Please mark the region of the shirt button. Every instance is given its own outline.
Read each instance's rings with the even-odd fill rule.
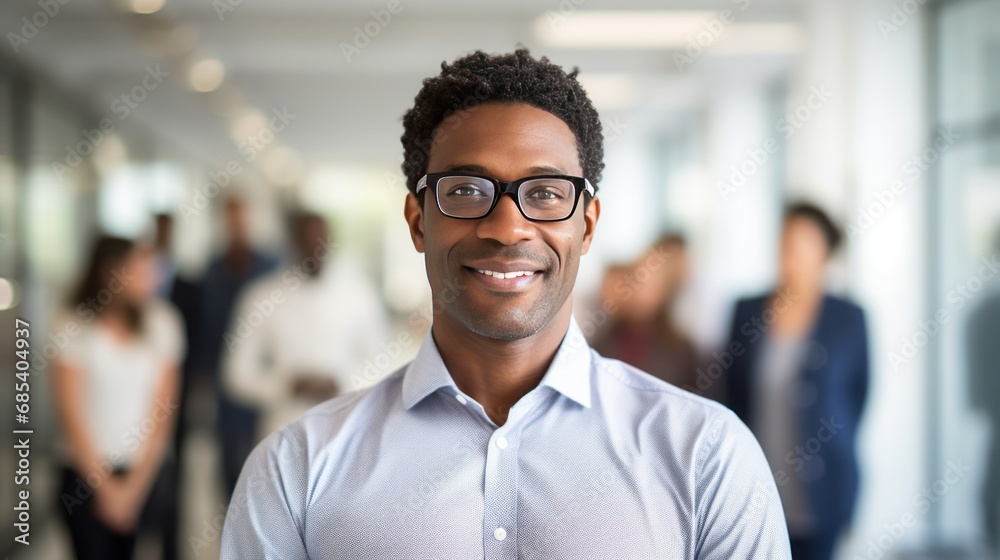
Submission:
[[[494,536],[496,540],[501,541],[502,541],[506,538],[507,534],[504,528],[500,527],[502,528],[497,528],[494,532]]]
[[[463,395],[459,394],[456,394],[456,399],[459,403],[463,405],[467,404],[467,400]]]
[[[502,450],[507,448],[508,444],[508,442],[506,438],[502,436],[501,436],[497,438],[496,443],[497,447]]]

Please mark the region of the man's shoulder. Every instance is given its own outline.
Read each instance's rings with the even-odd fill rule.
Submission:
[[[711,411],[724,411],[728,409],[720,403],[693,393],[690,388],[677,386],[618,359],[608,358],[594,352],[594,362],[598,380],[604,379],[610,384],[616,384],[631,392],[638,398],[653,399],[671,402],[683,402],[695,407]]]
[[[295,420],[269,435],[257,446],[274,452],[283,446],[292,445],[295,456],[312,456],[326,448],[344,433],[345,429],[352,431],[365,430],[368,423],[380,423],[397,403],[401,410],[401,385],[408,363],[371,386],[346,392],[312,407]]]
[[[665,421],[682,425],[687,429],[698,431],[736,430],[741,431],[747,429],[742,421],[727,407],[720,403],[663,380],[622,361],[601,356],[595,352],[595,359],[597,390],[619,400],[626,410],[633,410],[644,418],[651,415],[662,416]]]

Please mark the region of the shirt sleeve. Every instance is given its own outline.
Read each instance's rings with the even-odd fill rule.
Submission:
[[[719,560],[736,558],[769,559],[791,559],[790,546],[784,515],[774,479],[759,445],[747,427],[728,409],[718,414],[704,436],[697,455],[696,484],[697,537],[695,558],[699,560]]]
[[[76,367],[82,367],[85,343],[81,340],[88,326],[87,322],[67,311],[62,309],[54,318],[50,332],[57,333],[56,354],[52,356],[52,361],[58,361]]]
[[[223,527],[220,556],[221,560],[236,559],[294,560],[308,559],[303,536],[303,515],[308,478],[307,459],[302,435],[291,426],[272,434],[254,449],[243,468],[229,506]]]
[[[185,350],[185,343],[183,322],[177,310],[170,303],[161,301],[155,303],[152,309],[151,317],[152,321],[151,332],[157,353],[165,362],[177,365],[183,361]]]

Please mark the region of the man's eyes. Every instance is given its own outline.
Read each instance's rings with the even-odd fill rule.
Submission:
[[[447,193],[449,196],[464,197],[483,197],[487,194],[477,186],[469,184],[471,185],[460,185],[452,187]]]
[[[542,186],[533,188],[526,194],[525,198],[536,200],[558,200],[563,198],[563,194],[562,189],[554,187],[548,187]]]

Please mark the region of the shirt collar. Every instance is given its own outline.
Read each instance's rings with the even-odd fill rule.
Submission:
[[[549,368],[540,382],[540,386],[547,386],[585,407],[591,407],[590,348],[575,318],[571,318],[570,325]],[[416,357],[410,364],[403,379],[402,396],[404,408],[408,410],[432,393],[443,387],[458,389],[444,364],[430,330],[425,337]]]

